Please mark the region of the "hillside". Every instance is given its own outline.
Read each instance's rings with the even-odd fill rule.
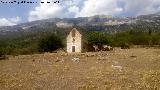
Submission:
[[[100,30],[111,33],[114,33],[118,31],[129,30],[127,29],[135,30],[148,31],[148,29],[150,29],[155,32],[159,32],[160,30],[160,14],[158,13],[154,14],[146,15],[142,15],[137,17],[114,17],[110,16],[100,15],[89,17],[71,18],[63,18],[65,19],[55,18],[50,19],[35,21],[26,23],[18,24],[20,25],[10,26],[0,27],[0,36],[3,37],[8,36],[12,36],[19,35],[32,32],[48,32],[47,30],[49,29],[53,31],[59,30],[60,28],[64,30],[68,30],[68,28],[73,27],[78,27],[82,29],[82,31],[86,32],[89,31],[100,31]]]

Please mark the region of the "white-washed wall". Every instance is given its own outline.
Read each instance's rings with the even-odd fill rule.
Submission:
[[[81,52],[82,48],[81,50],[82,46],[81,39],[81,34],[75,29],[73,29],[69,34],[67,38],[67,51],[68,53],[72,53],[72,46],[75,46],[75,52]],[[72,31],[75,30],[75,37],[72,37]],[[73,40],[73,39],[75,39],[74,43]]]

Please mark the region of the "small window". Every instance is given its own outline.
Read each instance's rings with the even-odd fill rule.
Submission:
[[[72,32],[72,37],[76,37],[75,36],[76,31],[74,29]]]

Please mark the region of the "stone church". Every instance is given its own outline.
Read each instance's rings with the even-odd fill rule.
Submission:
[[[75,28],[73,28],[67,37],[67,52],[70,53],[75,53],[73,52],[77,53],[81,53],[82,49],[82,36],[79,31]]]

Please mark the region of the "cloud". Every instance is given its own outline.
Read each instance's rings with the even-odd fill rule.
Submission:
[[[124,8],[124,12],[123,13],[134,16],[141,15],[149,14],[159,12],[160,10],[157,8],[160,7],[160,0],[133,0],[135,1],[127,0],[122,0],[125,4]]]
[[[70,13],[76,13],[74,14],[79,13],[79,8],[75,6],[70,7],[68,10]]]
[[[79,8],[75,8],[77,7],[75,6],[80,4],[78,3],[82,0],[79,0],[75,1],[77,0],[70,1],[72,0],[65,1],[61,0],[60,3],[61,4],[56,4],[50,3],[52,4],[46,4],[48,3],[41,4],[37,7],[34,8],[34,10],[32,10],[29,12],[29,16],[28,20],[31,21],[44,19],[51,18],[60,17],[58,18],[70,17],[72,13],[73,15],[75,12],[73,11]],[[48,1],[53,2],[53,0],[40,0],[42,1],[46,1],[44,2]]]
[[[66,0],[68,1],[61,0],[61,5],[57,4],[41,4],[37,7],[33,8],[35,9],[30,11],[28,20],[31,21],[44,19],[51,18],[60,17],[58,18],[75,17],[86,17],[95,15],[100,14],[116,14],[122,11],[122,8],[118,7],[117,6],[117,0],[103,0],[99,1],[93,0]],[[45,1],[47,0],[43,0],[41,1]],[[53,0],[48,0],[51,1]]]
[[[76,14],[76,17],[86,17],[100,14],[111,15],[117,14],[123,11],[123,8],[119,7],[118,4],[118,0],[99,0],[101,1],[93,0],[88,0],[84,2],[84,6],[80,12]]]
[[[20,17],[16,17],[14,18],[0,18],[0,26],[8,26],[17,25],[20,21]]]
[[[40,4],[40,6],[36,7],[34,10],[30,11],[29,16],[29,21],[32,21],[37,20],[50,18],[54,17],[58,17],[62,12],[62,7],[58,6],[60,5],[53,4],[55,5],[47,4]]]
[[[59,17],[57,18],[81,17],[87,17],[95,15],[114,15],[119,16],[117,15],[131,16],[135,16],[144,14],[148,14],[158,12],[160,11],[160,0],[123,0],[98,0],[100,1],[94,0],[60,0],[61,5],[57,4],[41,4],[29,12],[29,15],[28,20],[31,21],[44,19],[53,18]],[[40,0],[43,1],[54,1],[52,0]]]

